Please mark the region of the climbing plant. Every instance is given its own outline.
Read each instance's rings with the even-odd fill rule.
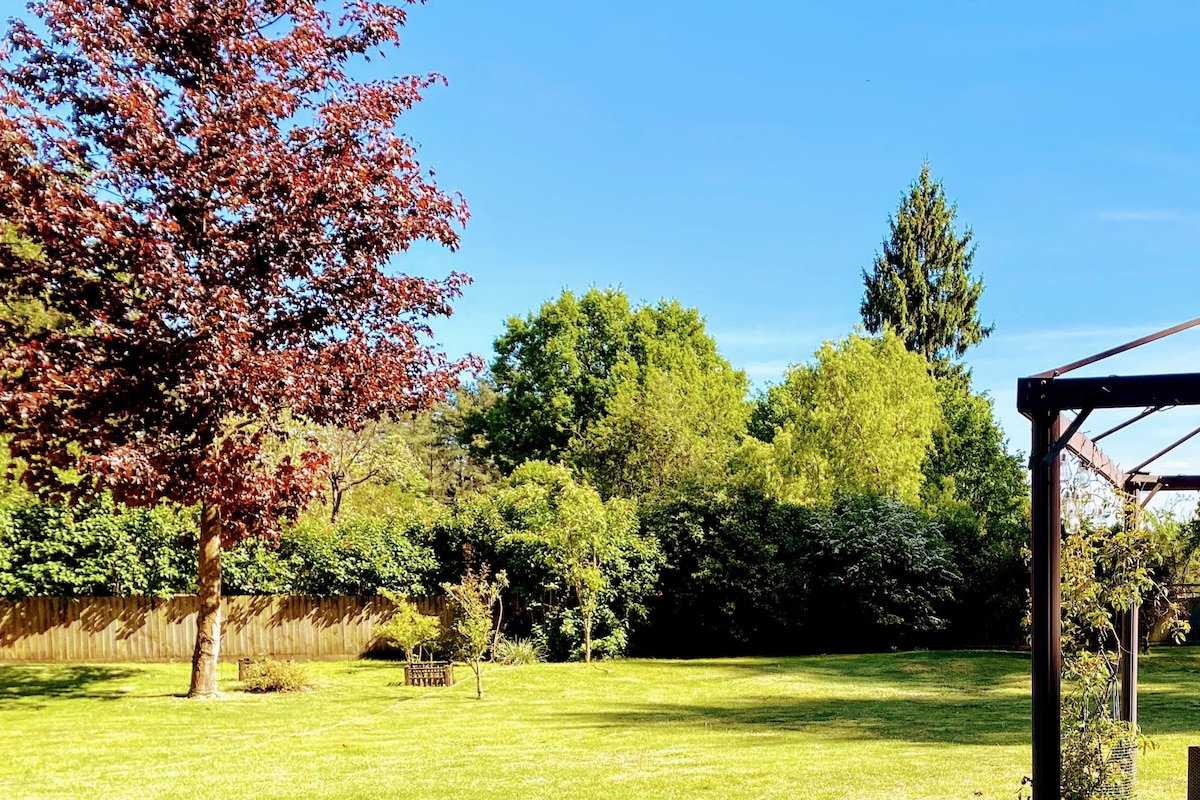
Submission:
[[[1064,683],[1062,727],[1062,800],[1087,800],[1125,795],[1133,776],[1135,746],[1152,746],[1136,726],[1119,718],[1120,617],[1160,592],[1154,573],[1163,558],[1149,524],[1149,512],[1139,509],[1128,497],[1091,481],[1086,473],[1078,473],[1065,480],[1061,562],[1063,679]],[[1188,624],[1175,616],[1166,621],[1168,633],[1181,637]]]

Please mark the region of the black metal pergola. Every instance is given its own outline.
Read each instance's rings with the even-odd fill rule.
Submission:
[[[1200,324],[1197,318],[1064,366],[1017,381],[1017,409],[1032,422],[1032,444],[1030,453],[1032,536],[1031,589],[1032,611],[1032,800],[1061,800],[1061,596],[1060,591],[1061,495],[1060,457],[1065,450],[1078,458],[1084,467],[1128,497],[1134,507],[1144,507],[1158,491],[1200,490],[1200,475],[1158,475],[1146,470],[1151,463],[1200,433],[1197,428],[1125,472],[1100,450],[1096,442],[1155,413],[1178,406],[1200,405],[1200,373],[1064,378],[1067,373]],[[1134,725],[1137,720],[1137,691],[1138,609],[1132,608],[1121,622],[1120,716]],[[1102,409],[1141,409],[1137,415],[1091,438],[1080,431],[1091,412]]]

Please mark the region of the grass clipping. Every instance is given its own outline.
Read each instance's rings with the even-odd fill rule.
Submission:
[[[312,683],[306,670],[303,665],[288,661],[279,661],[268,658],[252,663],[245,668],[244,691],[252,693],[281,692],[293,692],[311,690]]]

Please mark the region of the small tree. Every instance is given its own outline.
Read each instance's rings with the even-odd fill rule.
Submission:
[[[458,584],[442,583],[442,589],[446,594],[452,617],[451,638],[455,654],[468,663],[476,676],[477,699],[483,699],[482,662],[484,657],[496,638],[498,624],[494,621],[493,610],[500,597],[500,593],[507,585],[507,577],[502,570],[489,582],[489,568],[485,563],[477,570],[468,568]]]
[[[496,551],[512,572],[517,595],[534,601],[533,591],[562,592],[575,598],[578,610],[583,659],[590,662],[593,649],[593,633],[598,621],[624,622],[649,591],[661,556],[653,537],[640,537],[633,503],[618,497],[604,502],[595,488],[573,478],[567,467],[534,460],[521,465],[502,484],[488,503],[488,513],[479,520],[489,528]],[[624,633],[615,623],[610,635],[618,634],[617,651],[624,645]],[[564,609],[553,608],[554,617]]]
[[[401,432],[398,423],[376,420],[355,428],[344,428],[332,426],[310,427],[300,433],[315,443],[330,457],[325,469],[329,486],[330,524],[337,523],[346,495],[363,484],[388,484],[411,485],[420,481],[420,468]]]
[[[429,648],[437,641],[442,631],[441,620],[438,616],[422,614],[416,605],[407,599],[386,590],[382,593],[396,605],[396,610],[388,620],[376,628],[376,634],[392,645],[400,648],[408,661],[418,660],[421,648]]]

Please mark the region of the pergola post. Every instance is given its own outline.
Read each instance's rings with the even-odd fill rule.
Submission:
[[[1060,580],[1061,527],[1061,480],[1059,454],[1064,449],[1077,456],[1086,468],[1135,500],[1128,513],[1137,514],[1138,489],[1151,488],[1145,504],[1158,491],[1200,491],[1200,475],[1150,475],[1141,469],[1200,433],[1199,427],[1125,473],[1096,447],[1096,442],[1152,414],[1177,406],[1200,406],[1200,373],[1064,378],[1064,374],[1190,328],[1200,327],[1200,317],[1063,366],[1018,380],[1017,407],[1032,423],[1031,471],[1032,555],[1031,564],[1032,646],[1032,784],[1033,800],[1061,800],[1061,603]],[[1137,678],[1138,608],[1132,608],[1121,617],[1120,718],[1137,725]],[[1090,439],[1080,429],[1084,420],[1094,409],[1143,408],[1136,416]],[[1062,412],[1076,409],[1078,415],[1064,426]]]
[[[1060,456],[1052,451],[1061,434],[1058,410],[1044,410],[1032,413],[1031,481],[1032,519],[1031,600],[1032,604],[1031,635],[1032,659],[1032,784],[1033,800],[1061,800],[1061,674],[1060,565],[1061,535]]]
[[[1120,719],[1129,722],[1132,730],[1137,724],[1137,705],[1139,626],[1139,607],[1135,604],[1121,615],[1121,623],[1119,652],[1120,690]],[[1137,484],[1127,480],[1125,487],[1125,525],[1130,526],[1138,524],[1139,501],[1140,499]]]

